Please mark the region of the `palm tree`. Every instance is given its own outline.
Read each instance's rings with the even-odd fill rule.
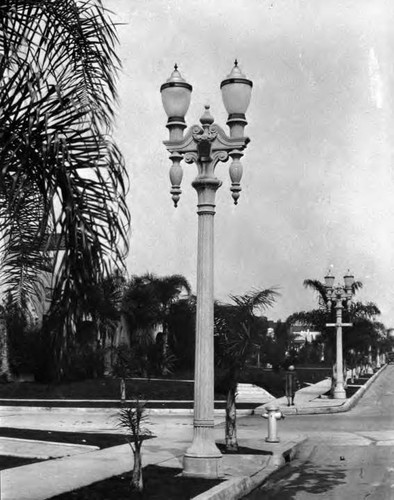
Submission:
[[[137,345],[139,345],[143,354],[143,365],[148,363],[148,352],[151,345],[152,335],[152,330],[160,324],[163,331],[161,349],[158,364],[162,373],[166,373],[169,367],[166,365],[172,361],[168,349],[168,334],[169,330],[168,326],[171,314],[171,308],[176,302],[183,292],[190,294],[191,288],[186,278],[180,275],[172,275],[163,277],[159,277],[153,274],[148,273],[142,276],[133,276],[130,280],[126,287],[122,305],[122,309],[127,319],[129,328],[132,333],[132,340]]]
[[[133,453],[133,465],[130,489],[142,494],[144,488],[142,458],[142,447],[144,440],[150,437],[153,433],[143,425],[149,423],[146,407],[146,401],[141,401],[138,397],[128,406],[124,406],[119,410],[118,417],[118,427],[124,430],[126,439]]]
[[[256,315],[256,312],[261,312],[272,306],[279,294],[273,287],[266,289],[257,289],[240,296],[229,295],[234,304],[215,304],[215,332],[218,342],[217,356],[219,365],[225,368],[226,372],[225,381],[227,388],[226,415],[225,437],[227,450],[238,450],[238,446],[236,426],[236,392],[240,374],[244,367],[249,356],[259,349],[263,339],[264,332],[261,331],[261,317]]]
[[[175,302],[177,302],[182,293],[185,292],[188,298],[191,293],[191,287],[186,278],[181,275],[176,274],[174,275],[166,276],[157,278],[155,277],[152,278],[152,283],[156,291],[156,293],[160,306],[160,311],[159,315],[163,330],[162,351],[162,372],[167,372],[166,363],[167,365],[166,358],[168,358],[169,326],[169,322],[171,314],[171,309]]]
[[[51,338],[56,361],[53,365],[60,368],[68,348],[74,343],[76,321],[85,313],[89,287],[95,287],[109,271],[113,263],[122,266],[127,244],[129,213],[126,203],[127,175],[122,155],[110,136],[116,97],[116,76],[120,63],[115,51],[117,40],[115,28],[100,0],[3,0],[0,6],[0,150],[0,238],[2,283],[5,293],[11,292],[19,306],[33,312],[42,296],[46,278],[50,276],[52,293],[48,327],[52,332]]]
[[[177,368],[184,370],[188,373],[192,373],[194,368],[195,358],[196,307],[196,301],[197,299],[195,295],[190,295],[189,297],[181,298],[171,306],[170,313],[167,324],[169,335],[169,342],[170,348],[176,359]]]
[[[127,328],[129,332],[129,340],[131,348],[135,355],[135,363],[139,365],[143,376],[147,377],[149,369],[149,355],[153,342],[152,333],[153,329],[159,321],[159,312],[160,308],[154,288],[151,283],[152,275],[146,274],[142,276],[133,275],[127,283],[126,283],[122,300],[121,311],[126,320]]]
[[[12,375],[10,366],[9,351],[9,337],[7,334],[7,327],[6,320],[3,307],[1,307],[0,316],[0,382],[8,382],[12,380]]]
[[[101,346],[112,346],[114,342],[115,334],[118,327],[121,315],[121,306],[126,285],[126,277],[118,270],[115,271],[109,275],[104,277],[98,284],[98,286],[92,287],[88,290],[87,313],[93,323],[98,335],[98,340]]]

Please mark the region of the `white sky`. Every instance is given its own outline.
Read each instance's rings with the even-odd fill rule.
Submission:
[[[226,117],[219,89],[220,82],[232,69],[234,59],[238,58],[241,69],[254,83],[246,133],[252,139],[243,158],[244,174],[238,207],[233,206],[229,188],[228,163],[218,165],[217,174],[224,182],[217,195],[215,250],[215,297],[225,301],[230,293],[242,294],[256,287],[279,286],[282,296],[267,316],[285,320],[290,313],[317,305],[313,293],[302,286],[304,278],[322,279],[330,265],[339,278],[349,269],[365,284],[359,299],[375,301],[383,312],[381,319],[388,326],[394,326],[393,294],[394,268],[394,175],[392,166],[394,139],[394,62],[393,9],[389,0],[105,0],[104,5],[114,12],[114,20],[125,24],[118,27],[123,68],[119,83],[120,105],[117,122],[116,138],[124,154],[131,179],[129,201],[132,218],[131,248],[128,263],[129,273],[185,274],[195,290],[197,230],[196,194],[190,184],[196,174],[195,165],[184,165],[183,193],[177,210],[172,204],[168,174],[170,162],[162,141],[168,137],[159,89],[177,63],[184,78],[193,85],[192,103],[186,118],[188,125],[198,123],[204,104],[209,103],[215,120],[225,128]]]

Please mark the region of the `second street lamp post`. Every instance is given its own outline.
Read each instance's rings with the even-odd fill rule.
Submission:
[[[230,129],[229,137],[215,122],[207,105],[200,121],[201,125],[194,125],[183,135],[186,126],[184,118],[189,107],[192,88],[181,76],[176,66],[169,79],[161,86],[162,102],[168,117],[169,140],[163,142],[169,152],[172,165],[170,169],[171,193],[176,207],[181,193],[180,186],[183,174],[180,162],[195,163],[198,173],[192,185],[196,189],[198,197],[197,211],[198,215],[197,291],[196,333],[193,440],[184,457],[184,475],[211,478],[221,477],[221,454],[216,446],[213,433],[214,427],[214,258],[214,222],[216,190],[223,184],[215,175],[215,169],[218,163],[232,159],[229,171],[230,175],[232,196],[236,205],[241,189],[242,165],[240,159],[249,140],[244,134],[244,128],[246,124],[245,113],[250,101],[252,82],[243,75],[235,60],[235,66],[230,74],[221,84],[223,102],[229,115],[227,123]]]
[[[330,311],[333,302],[336,310],[336,323],[327,323],[326,327],[336,327],[336,382],[334,390],[334,399],[346,399],[346,392],[344,387],[343,364],[342,328],[346,326],[352,326],[352,323],[342,323],[342,311],[345,306],[348,310],[353,293],[352,286],[354,282],[354,276],[348,271],[347,275],[344,276],[344,285],[338,285],[334,286],[335,277],[329,273],[325,278],[325,283],[328,301],[327,304],[328,311]]]

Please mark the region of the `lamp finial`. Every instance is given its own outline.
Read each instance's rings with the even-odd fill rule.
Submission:
[[[204,106],[205,110],[203,114],[200,119],[200,123],[204,126],[208,126],[214,123],[214,119],[211,114],[210,111],[210,106],[209,104],[205,104]]]

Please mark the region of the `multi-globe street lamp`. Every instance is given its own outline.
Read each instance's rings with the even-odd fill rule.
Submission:
[[[197,176],[191,184],[197,190],[198,237],[197,260],[197,293],[194,410],[194,433],[193,440],[184,457],[183,468],[184,475],[191,476],[216,478],[222,476],[221,463],[222,455],[216,446],[214,438],[214,326],[214,222],[216,190],[223,184],[215,175],[215,169],[218,163],[232,160],[229,170],[232,196],[236,205],[241,191],[242,164],[240,160],[249,141],[244,135],[244,128],[247,123],[245,116],[251,97],[252,82],[246,78],[236,60],[232,71],[221,83],[222,99],[228,114],[229,135],[218,125],[214,123],[209,106],[205,106],[205,111],[200,119],[201,125],[193,125],[184,133],[186,126],[184,118],[190,105],[192,86],[183,79],[176,65],[169,79],[160,88],[163,106],[168,118],[169,141],[163,141],[170,154],[172,164],[170,168],[171,194],[176,207],[181,193],[180,187],[183,174],[181,160],[197,165]]]
[[[330,313],[333,302],[336,310],[336,323],[327,323],[326,327],[336,327],[336,381],[334,391],[334,399],[346,399],[346,393],[344,385],[343,364],[342,328],[346,326],[352,326],[352,323],[342,323],[342,311],[345,306],[347,310],[349,310],[353,291],[354,277],[349,271],[344,277],[344,285],[334,285],[335,278],[329,271],[325,279],[325,283],[327,298],[327,308]]]

